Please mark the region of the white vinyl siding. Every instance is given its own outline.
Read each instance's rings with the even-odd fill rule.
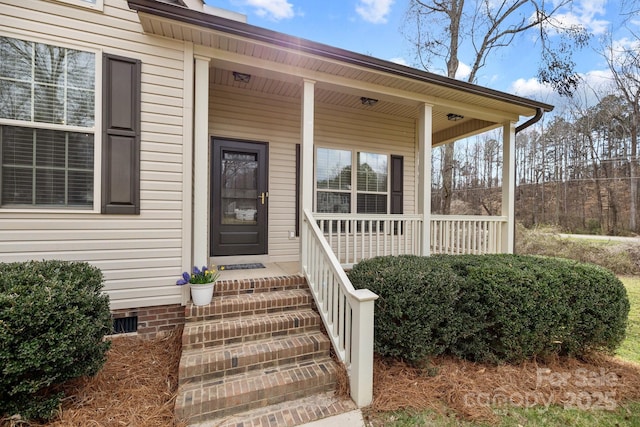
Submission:
[[[268,95],[248,91],[237,88],[216,85],[210,88],[210,118],[209,131],[212,136],[267,142],[269,147],[269,188],[268,237],[269,259],[273,261],[293,261],[299,258],[299,239],[289,239],[289,232],[295,230],[295,145],[300,143],[300,98]],[[416,129],[415,120],[320,104],[316,105],[315,146],[366,152],[393,154],[404,156],[404,213],[415,213],[415,141]]]
[[[184,43],[144,35],[136,13],[130,10],[125,0],[105,0],[104,14],[55,1],[9,0],[0,2],[1,36],[32,39],[38,42],[108,53],[142,60],[141,149],[141,215],[104,215],[94,212],[73,212],[0,209],[0,262],[46,259],[56,259],[86,261],[102,269],[106,279],[105,287],[110,297],[112,309],[181,303],[182,289],[174,284],[183,270],[182,213],[183,91]],[[96,121],[101,121],[100,75],[97,76]]]

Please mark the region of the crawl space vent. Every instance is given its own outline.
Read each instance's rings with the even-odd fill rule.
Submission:
[[[129,317],[119,318],[113,320],[113,334],[131,333],[137,331],[138,321],[138,316],[133,316]]]

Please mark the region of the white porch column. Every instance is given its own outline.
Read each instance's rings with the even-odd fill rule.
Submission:
[[[515,130],[516,125],[513,121],[503,124],[503,159],[502,182],[502,216],[508,217],[507,223],[503,224],[502,237],[502,252],[507,253],[514,253],[515,229],[515,142],[516,141]]]
[[[431,206],[431,173],[432,151],[432,105],[424,104],[419,108],[418,125],[418,148],[419,152],[418,165],[419,171],[418,194],[418,213],[423,215],[423,224],[421,236],[421,255],[426,256],[430,255],[430,228]]]
[[[193,261],[195,265],[201,266],[209,264],[208,243],[208,227],[209,221],[208,204],[209,200],[208,177],[209,143],[208,139],[209,105],[209,66],[210,58],[194,55],[195,61],[194,107],[194,119],[193,194]]]
[[[301,114],[301,170],[300,189],[301,193],[300,202],[300,225],[301,229],[300,240],[300,262],[301,272],[305,272],[305,266],[307,262],[307,237],[305,233],[306,227],[304,223],[304,210],[312,211],[313,207],[313,193],[314,185],[313,181],[314,153],[314,115],[315,93],[315,81],[304,79],[303,85],[301,105],[302,109]]]

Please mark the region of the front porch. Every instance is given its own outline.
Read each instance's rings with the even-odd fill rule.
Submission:
[[[182,266],[205,265],[220,256],[241,255],[264,257],[267,263],[295,262],[308,284],[336,354],[349,370],[352,396],[358,407],[370,404],[372,394],[373,324],[375,294],[366,290],[355,290],[343,270],[371,256],[398,254],[416,255],[512,252],[514,239],[515,155],[516,123],[523,117],[540,118],[549,105],[341,49],[301,39],[164,2],[129,0],[129,7],[137,11],[144,33],[182,42],[183,107],[180,175]],[[502,131],[502,193],[499,217],[440,216],[431,214],[432,149],[495,129]],[[253,247],[242,253],[241,245]],[[185,290],[183,304],[189,301]]]

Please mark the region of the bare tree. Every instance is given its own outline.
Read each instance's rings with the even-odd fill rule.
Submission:
[[[637,206],[639,201],[638,196],[639,187],[638,172],[638,135],[640,123],[640,37],[632,32],[634,39],[627,43],[614,43],[610,36],[601,53],[606,60],[613,77],[617,90],[626,103],[628,110],[628,121],[621,117],[617,117],[618,122],[627,124],[630,136],[629,182],[630,202],[629,229],[638,232],[638,213]]]
[[[463,42],[470,44],[472,53],[466,62],[471,64],[467,82],[475,83],[479,71],[495,51],[511,44],[515,37],[526,32],[536,32],[540,53],[539,80],[552,85],[557,92],[563,95],[569,95],[580,81],[574,70],[574,63],[572,59],[573,46],[583,47],[590,37],[583,27],[563,24],[553,19],[560,10],[572,0],[553,1],[550,5],[543,0],[473,0],[466,3],[462,0],[409,0],[408,21],[415,23],[415,32],[410,37],[421,65],[428,70],[438,67],[433,63],[443,59],[448,77],[455,78],[460,64],[460,48]],[[443,197],[441,211],[446,214],[450,212],[453,178],[454,144],[447,144],[443,158]]]

